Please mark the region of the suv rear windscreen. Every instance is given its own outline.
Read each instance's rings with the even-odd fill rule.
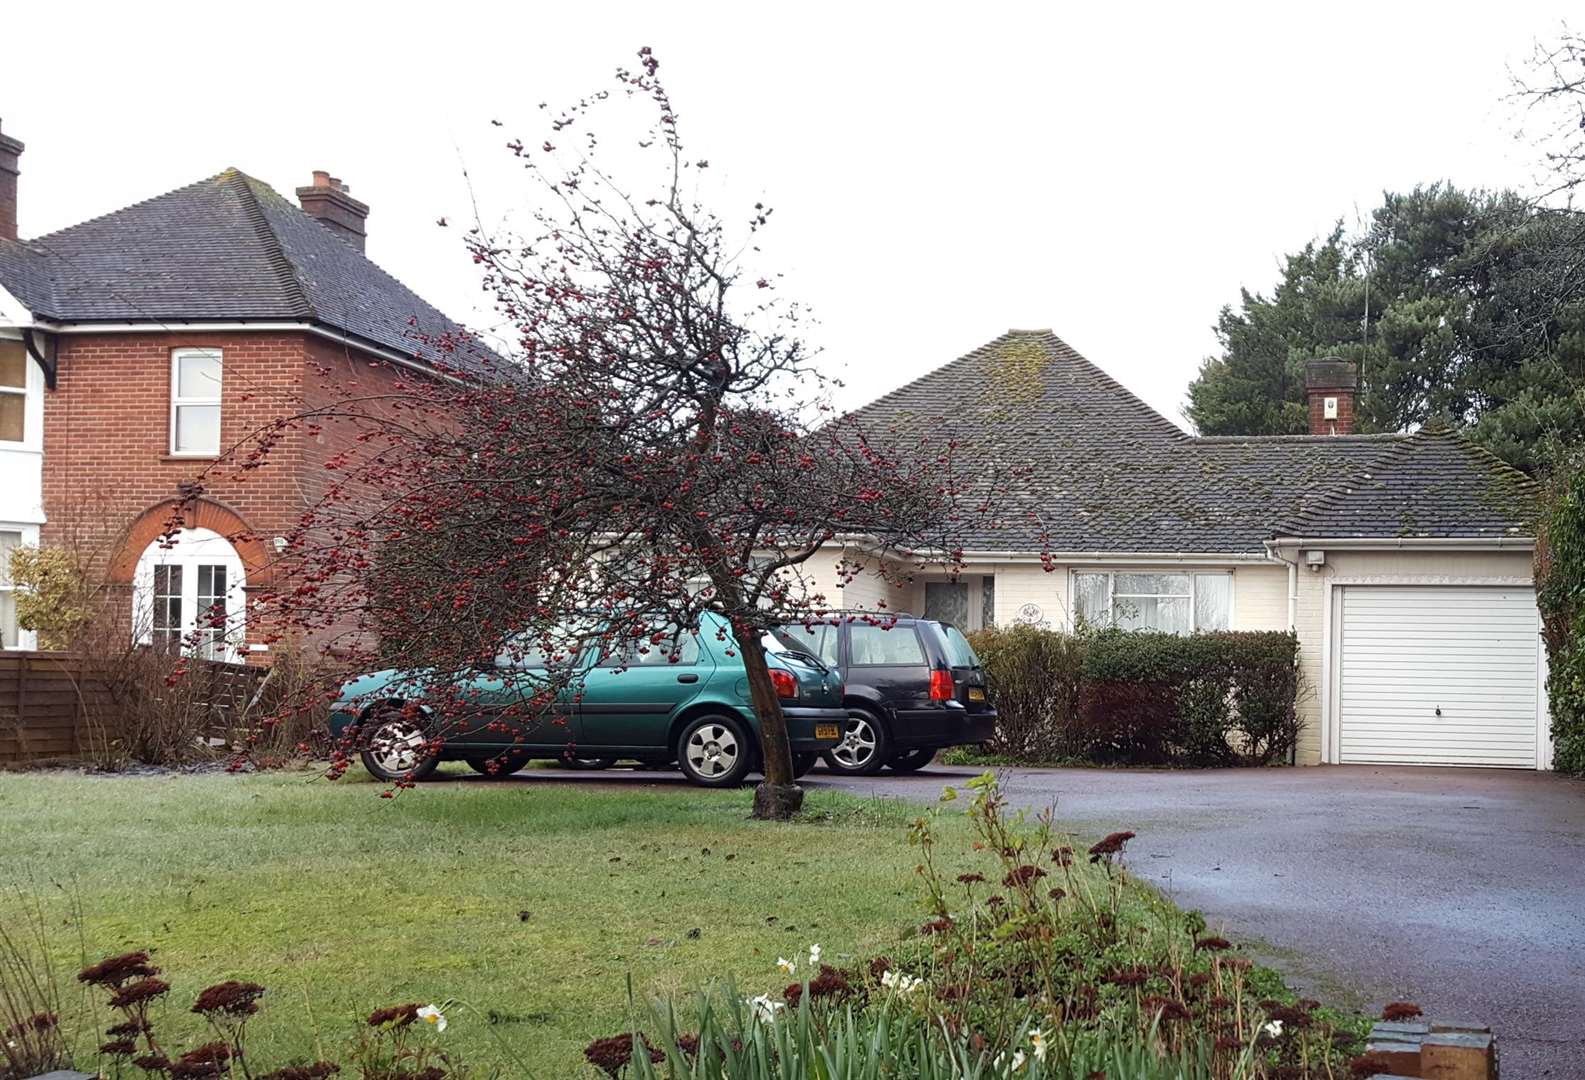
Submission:
[[[966,667],[981,667],[979,658],[966,638],[955,626],[943,623],[940,627],[945,640],[947,657],[950,664],[953,668]]]

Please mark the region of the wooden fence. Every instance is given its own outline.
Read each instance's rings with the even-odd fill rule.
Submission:
[[[103,663],[78,654],[46,652],[0,651],[0,767],[81,760],[118,737],[125,720],[120,699]],[[229,730],[254,694],[267,669],[219,662],[188,660],[181,696],[206,713],[201,722],[205,729],[218,734]]]

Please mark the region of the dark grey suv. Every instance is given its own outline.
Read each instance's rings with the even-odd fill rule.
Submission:
[[[785,625],[772,635],[778,648],[811,656],[839,671],[845,684],[844,703],[848,716],[842,743],[821,755],[829,768],[844,775],[872,775],[884,767],[909,773],[927,766],[940,748],[985,742],[992,737],[996,718],[980,661],[962,632],[952,624],[907,615],[843,612],[810,623]]]

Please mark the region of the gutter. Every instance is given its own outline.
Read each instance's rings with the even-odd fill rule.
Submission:
[[[1294,546],[1300,548],[1330,548],[1344,550],[1469,550],[1473,551],[1520,550],[1533,550],[1536,543],[1535,537],[1517,536],[1485,537],[1406,537],[1384,538],[1334,537],[1278,537],[1265,541],[1268,551],[1274,546]]]
[[[49,333],[68,334],[121,333],[285,332],[306,333],[373,355],[410,370],[460,385],[465,381],[453,375],[440,373],[427,364],[350,334],[333,330],[317,322],[305,321],[260,321],[140,323],[136,322],[106,323],[57,322],[35,318],[30,323],[31,328]]]

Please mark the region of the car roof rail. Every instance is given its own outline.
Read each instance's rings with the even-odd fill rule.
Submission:
[[[873,616],[900,619],[906,618],[911,619],[919,617],[907,611],[878,611],[867,609],[849,608],[851,609],[827,609],[817,616],[813,616],[811,620],[816,622],[830,616],[852,616],[856,615]],[[787,620],[788,623],[803,621],[796,619]]]

